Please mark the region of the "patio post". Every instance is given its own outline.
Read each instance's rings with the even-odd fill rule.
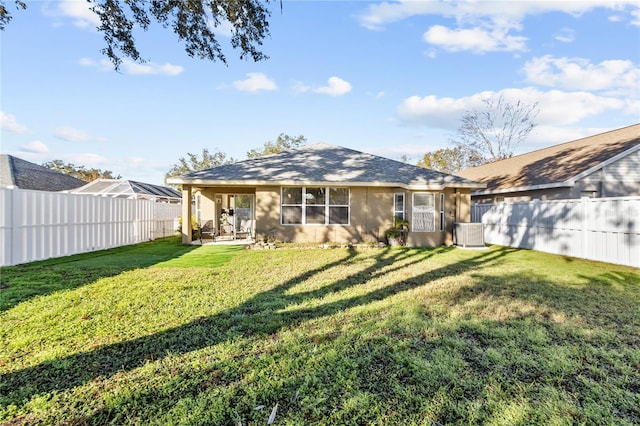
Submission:
[[[190,185],[182,185],[182,244],[191,244],[192,240],[191,218],[192,214],[192,189]]]

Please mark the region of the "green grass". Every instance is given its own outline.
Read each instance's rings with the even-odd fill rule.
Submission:
[[[302,425],[547,424],[640,424],[640,272],[636,269],[494,246],[485,252],[450,249],[286,249],[255,251],[223,246],[184,247],[172,239],[125,248],[3,269],[0,361],[0,424],[170,424],[233,425],[266,424],[274,406],[278,404],[274,424]]]

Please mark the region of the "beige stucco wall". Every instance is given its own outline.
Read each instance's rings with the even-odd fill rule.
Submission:
[[[280,225],[280,187],[259,187],[256,191],[256,209],[257,239],[263,238],[268,235],[275,235],[276,240],[303,243],[348,242],[372,242],[384,240],[384,232],[393,224],[393,205],[394,193],[405,193],[405,207],[407,220],[411,223],[412,193],[401,188],[387,187],[350,187],[350,225]],[[444,231],[440,231],[440,192],[434,192],[436,196],[436,232],[409,232],[407,244],[411,246],[436,246],[444,244],[452,244],[453,223],[457,221],[468,222],[470,218],[470,190],[448,190],[442,191],[445,195],[445,224]]]
[[[412,192],[396,187],[350,187],[350,225],[280,225],[280,208],[281,186],[261,186],[259,187],[222,187],[200,188],[200,215],[202,224],[209,219],[215,222],[216,212],[221,206],[215,202],[216,196],[222,196],[222,208],[226,203],[225,194],[255,193],[255,203],[256,237],[258,241],[273,235],[278,241],[303,243],[364,242],[384,241],[384,232],[392,226],[394,209],[394,193],[404,193],[406,217],[411,225]],[[453,222],[466,222],[470,221],[470,190],[461,190],[447,189],[443,191],[434,192],[436,199],[436,232],[409,232],[407,242],[408,246],[438,246],[443,244],[452,245]],[[445,195],[444,215],[445,219],[444,231],[440,231],[440,192]]]

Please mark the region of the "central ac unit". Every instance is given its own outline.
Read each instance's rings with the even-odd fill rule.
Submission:
[[[454,244],[463,247],[485,247],[484,239],[483,223],[458,223],[460,222],[454,224]]]

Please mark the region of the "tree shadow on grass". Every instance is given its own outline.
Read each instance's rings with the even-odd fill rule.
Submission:
[[[78,288],[92,283],[100,279],[114,276],[130,270],[149,267],[157,264],[181,267],[180,258],[202,248],[198,246],[190,246],[184,245],[176,238],[167,238],[161,240],[59,258],[2,268],[0,279],[0,312],[6,311],[23,302],[38,296],[43,296],[60,291]]]
[[[640,377],[628,377],[630,369],[623,357],[637,350],[639,274],[619,272],[583,278],[583,283],[559,284],[543,273],[490,275],[473,272],[471,281],[453,293],[447,287],[430,289],[429,300],[445,301],[459,317],[430,319],[428,300],[415,319],[393,311],[373,333],[369,328],[356,335],[340,336],[341,344],[315,345],[316,336],[300,337],[292,345],[298,351],[316,352],[314,356],[299,354],[304,358],[295,374],[280,377],[278,368],[287,356],[295,356],[294,348],[277,353],[264,363],[255,362],[256,353],[238,353],[238,358],[207,364],[205,373],[179,372],[180,392],[169,389],[175,381],[157,389],[147,387],[135,390],[110,407],[101,408],[82,420],[98,424],[123,413],[126,407],[147,408],[136,401],[154,401],[153,415],[170,415],[178,400],[197,412],[199,424],[230,424],[234,413],[247,424],[264,422],[269,412],[255,412],[256,404],[280,405],[279,417],[292,424],[381,424],[430,424],[488,423],[510,419],[515,424],[545,424],[567,421],[578,424],[632,424],[640,415],[637,402]],[[302,319],[321,318],[351,307],[362,306],[429,283],[438,278],[465,272],[501,258],[504,253],[488,254],[431,271],[358,296],[313,308],[306,308],[283,316],[284,326]],[[327,286],[327,292],[350,287],[349,280],[363,284],[366,274],[379,277],[403,267],[401,261],[420,262],[420,256],[397,252],[390,255],[398,265],[386,264],[380,269],[372,268]],[[237,329],[251,340],[244,345],[248,348],[283,328],[254,312]],[[319,289],[296,295],[301,300],[325,295]],[[270,376],[254,376],[257,366],[277,370]],[[633,330],[618,330],[617,320],[633,324]],[[216,390],[222,386],[229,391],[223,398]],[[429,333],[415,325],[430,325]],[[259,331],[248,328],[257,320]],[[473,306],[468,315],[464,315],[466,306]],[[506,308],[504,315],[492,310]],[[224,369],[235,371],[225,377]],[[143,418],[150,413],[137,411]],[[632,338],[625,335],[634,330]]]
[[[469,283],[451,294],[450,288],[431,288],[428,298],[447,302],[460,317],[430,321],[428,301],[417,323],[434,327],[426,333],[396,311],[378,330],[344,338],[340,345],[330,345],[324,355],[322,343],[313,343],[318,336],[304,337],[294,343],[295,352],[319,350],[319,357],[308,357],[299,365],[302,371],[269,381],[269,376],[242,376],[255,365],[277,370],[284,356],[295,356],[292,349],[261,364],[254,360],[256,353],[239,353],[238,358],[207,364],[204,372],[194,373],[187,367],[159,388],[144,387],[133,389],[114,403],[80,419],[88,424],[112,421],[131,407],[139,417],[169,415],[180,400],[201,424],[221,424],[220,417],[230,425],[235,414],[245,422],[264,423],[269,411],[255,412],[256,400],[270,408],[279,401],[279,417],[293,424],[378,424],[387,419],[387,424],[433,423],[438,424],[481,423],[510,419],[519,424],[544,424],[566,421],[579,424],[632,424],[640,415],[637,403],[640,377],[629,377],[627,365],[620,357],[638,349],[638,303],[640,276],[631,272],[604,273],[596,277],[577,276],[584,281],[558,284],[545,274],[521,273],[493,275],[473,272]],[[248,348],[282,329],[309,320],[327,317],[349,308],[363,306],[430,283],[440,278],[468,272],[499,260],[513,250],[505,249],[481,254],[473,258],[403,279],[360,295],[315,306],[283,311],[287,307],[317,299],[402,269],[409,264],[425,261],[438,251],[421,256],[419,251],[401,250],[383,251],[376,259],[376,264],[318,289],[292,294],[287,291],[326,270],[352,260],[353,252],[335,262],[292,279],[273,290],[259,294],[242,306],[168,332],[189,334],[201,325],[205,332],[217,332],[215,337],[200,336],[179,349],[175,340],[157,340],[168,336],[156,335],[137,340],[153,342],[178,355],[240,336],[250,339],[244,345]],[[620,320],[633,326],[630,330],[617,329]],[[123,370],[136,367],[140,353]],[[230,392],[223,396],[215,389],[226,387]],[[153,408],[146,412],[147,406],[139,401],[152,401]],[[227,325],[233,327],[227,335],[223,331]],[[336,380],[343,381],[343,387],[332,384]],[[180,382],[180,391],[170,388]],[[492,310],[506,308],[503,314]],[[465,306],[472,307],[466,317]]]
[[[351,248],[341,259],[295,277],[273,289],[256,295],[239,306],[208,317],[198,319],[178,327],[135,339],[102,347],[92,351],[44,362],[36,366],[2,375],[0,382],[0,392],[5,404],[21,404],[35,395],[42,394],[52,391],[64,391],[88,382],[98,377],[107,378],[119,372],[128,371],[141,367],[147,362],[162,359],[171,354],[182,354],[241,338],[267,336],[284,328],[295,326],[309,320],[325,317],[353,307],[366,305],[408,290],[425,285],[444,276],[464,273],[505,256],[515,250],[506,248],[486,252],[470,259],[431,270],[423,275],[377,288],[360,295],[329,302],[316,306],[290,310],[285,308],[313,299],[317,299],[348,288],[365,284],[373,277],[387,274],[410,263],[422,262],[433,256],[452,249],[445,247],[428,251],[411,249],[384,249],[377,255],[375,264],[334,283],[306,293],[290,293],[289,290],[322,272],[341,265],[353,259],[358,253]],[[402,261],[403,265],[395,266]]]
[[[464,349],[460,353],[470,369],[484,374],[503,375],[505,383],[520,383],[521,388],[531,388],[535,393],[528,396],[533,400],[545,400],[545,391],[557,399],[554,405],[571,404],[575,407],[566,411],[567,419],[573,424],[635,424],[640,417],[638,362],[640,339],[640,274],[629,272],[606,272],[596,276],[576,275],[582,281],[569,284],[556,282],[543,274],[511,274],[497,276],[474,274],[475,283],[451,295],[452,302],[459,306],[470,305],[474,311],[474,320],[462,321],[456,333],[465,340]],[[505,339],[505,333],[516,331],[513,339]]]

